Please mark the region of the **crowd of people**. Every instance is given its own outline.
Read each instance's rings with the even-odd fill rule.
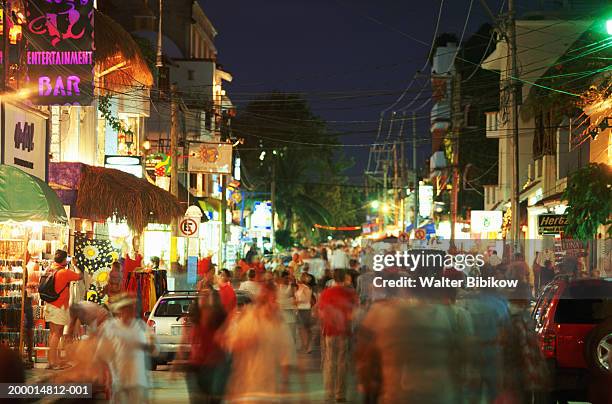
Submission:
[[[330,403],[357,399],[366,403],[419,403],[528,402],[528,397],[546,390],[549,381],[534,335],[528,309],[530,298],[557,275],[548,261],[532,275],[522,256],[516,255],[511,262],[503,262],[494,251],[487,255],[486,264],[479,269],[483,276],[519,279],[519,286],[508,294],[489,288],[460,291],[450,288],[377,288],[373,286],[373,276],[396,277],[401,275],[393,267],[377,273],[372,270],[373,254],[392,252],[394,245],[382,251],[369,247],[352,247],[341,243],[293,252],[290,259],[262,260],[254,247],[233,270],[210,268],[197,283],[198,295],[191,305],[180,351],[171,366],[176,375],[185,373],[191,401],[208,403],[233,402],[285,402],[295,398],[307,401],[309,392],[303,362],[319,353],[325,399]],[[158,348],[154,333],[137,314],[135,296],[121,293],[113,297],[107,309],[92,302],[81,302],[70,307],[60,301],[49,311],[50,321],[67,326],[69,339],[85,326],[89,338],[74,338],[69,357],[60,361],[57,352],[50,352],[50,367],[61,369],[54,382],[89,382],[106,388],[105,393],[118,403],[148,402],[151,387],[149,363]],[[411,277],[451,277],[464,275],[434,264],[409,273]],[[575,273],[579,269],[571,259],[559,270],[564,273]],[[59,275],[56,288],[61,295],[62,284],[71,281],[67,275]],[[66,267],[65,256],[56,255],[58,274]],[[251,304],[238,304],[237,293],[247,294]],[[291,385],[299,385],[297,397]],[[537,281],[532,289],[530,277]],[[64,370],[66,361],[72,365]]]

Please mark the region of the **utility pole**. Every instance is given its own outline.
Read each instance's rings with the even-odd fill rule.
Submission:
[[[159,0],[159,10],[158,29],[157,44],[156,63],[156,67],[163,67],[163,59],[162,54],[163,50],[162,43],[162,27],[163,5],[163,0]]]
[[[515,253],[520,251],[520,201],[519,140],[519,97],[519,92],[517,54],[516,33],[514,0],[508,0],[508,20],[507,24],[506,35],[509,45],[509,57],[511,66],[510,73],[510,88],[512,108],[512,114],[513,122],[512,126],[513,152],[513,172],[511,205],[512,215],[512,234]]]
[[[396,226],[399,221],[399,197],[398,193],[399,189],[399,175],[398,158],[397,153],[398,155],[398,144],[399,143],[395,142],[393,148],[393,153],[394,175],[393,183],[394,189],[393,188],[394,202],[393,210],[394,214],[394,223]]]
[[[275,238],[275,219],[276,205],[275,201],[276,191],[276,160],[274,152],[272,158],[272,169],[271,192],[271,235],[270,239],[271,243],[272,254],[274,254],[276,241]]]
[[[171,166],[170,170],[171,174],[170,191],[177,199],[179,195],[178,160],[178,147],[179,139],[178,116],[177,87],[175,83],[171,85],[170,104],[171,125],[170,132],[170,160]],[[172,221],[171,230],[171,255],[170,253],[171,264],[178,261],[178,253],[177,243],[178,231],[178,217]]]
[[[455,248],[456,229],[458,206],[459,180],[459,138],[461,123],[460,117],[461,115],[461,97],[460,92],[461,78],[459,73],[455,71],[451,77],[451,118],[452,128],[451,133],[452,155],[452,160],[451,164],[452,174],[451,205],[451,237],[450,244],[451,248]]]
[[[226,217],[227,205],[227,198],[226,194],[227,182],[227,175],[223,174],[220,174],[221,192],[220,221],[221,219],[220,228],[219,246],[218,259],[218,270],[223,269],[226,261],[225,254],[225,249],[227,238],[227,221]]]
[[[388,167],[389,163],[387,159],[383,163],[383,198],[382,205],[379,209],[379,213],[381,222],[381,231],[384,232],[385,226],[385,218],[386,214],[385,210],[388,208],[387,199],[388,195],[387,191],[388,185]]]
[[[404,233],[406,226],[406,207],[404,201],[405,201],[406,175],[405,143],[404,138],[404,127],[406,118],[405,117],[406,115],[404,111],[402,114],[402,119],[399,133],[400,151],[400,185],[399,189],[400,217],[400,231]]]
[[[412,135],[412,164],[414,180],[414,196],[413,200],[414,204],[413,227],[414,231],[418,228],[419,222],[419,181],[417,171],[417,141],[416,118],[416,112],[412,111],[412,127],[413,131]]]

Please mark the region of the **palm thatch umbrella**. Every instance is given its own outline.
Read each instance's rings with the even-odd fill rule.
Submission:
[[[129,33],[111,18],[96,10],[95,17],[95,33],[96,63],[95,67],[96,73],[102,93],[126,91],[124,90],[140,84],[144,87],[151,87],[154,83],[153,75],[138,45]]]
[[[142,232],[148,223],[170,224],[172,220],[182,216],[185,211],[176,197],[170,193],[152,184],[145,180],[128,173],[114,169],[83,165],[80,180],[78,184],[78,193],[76,205],[79,216],[93,220],[105,220],[113,216],[118,220],[125,220],[130,228],[138,233]]]

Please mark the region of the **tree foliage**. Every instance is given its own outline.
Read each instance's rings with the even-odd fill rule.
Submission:
[[[568,221],[565,231],[568,236],[583,240],[588,240],[594,238],[600,225],[608,225],[607,236],[612,238],[612,171],[608,165],[592,163],[585,167],[574,171],[568,180],[568,185],[563,195],[564,199],[568,201],[567,217]]]
[[[340,144],[338,138],[328,132],[324,121],[312,113],[306,100],[298,94],[271,93],[249,103],[233,121],[232,130],[234,135],[244,139],[244,143],[238,148],[241,158],[243,183],[247,188],[262,194],[269,193],[273,177],[276,185],[276,209],[280,217],[280,229],[288,231],[295,240],[307,238],[314,242],[318,232],[311,231],[315,223],[330,225],[342,220],[354,220],[347,212],[355,210],[353,203],[357,198],[343,191],[346,179],[341,173],[350,165],[334,145]]]

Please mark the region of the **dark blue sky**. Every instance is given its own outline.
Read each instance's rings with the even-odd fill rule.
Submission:
[[[329,121],[330,130],[348,134],[341,138],[346,145],[372,143],[375,139],[380,111],[393,103],[425,62],[433,34],[439,6],[439,0],[222,0],[200,0],[202,6],[219,33],[216,40],[219,62],[234,75],[234,81],[228,88],[228,94],[239,107],[258,94],[274,90],[301,92],[308,96],[315,113]],[[460,36],[471,0],[446,0],[443,8],[439,32],[452,32]],[[369,149],[365,147],[345,147],[345,154],[356,159],[356,165],[350,172],[353,181],[359,181],[367,159]],[[489,20],[478,0],[474,0],[465,39],[481,25]],[[414,84],[398,107],[406,105],[426,83],[426,79],[421,79]],[[421,137],[429,136],[426,115],[429,111],[428,105],[417,113],[423,117],[417,126]],[[426,90],[411,107],[416,107],[422,104],[428,94]],[[502,1],[488,0],[492,9],[497,10]],[[427,156],[428,146],[422,146],[421,161]],[[334,97],[320,92],[341,92]],[[363,124],[346,121],[370,121]]]

